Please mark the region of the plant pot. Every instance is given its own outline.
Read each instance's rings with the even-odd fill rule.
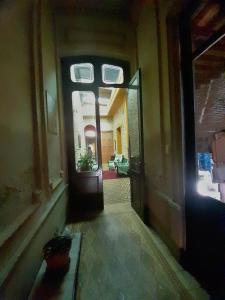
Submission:
[[[49,270],[64,269],[68,266],[69,262],[70,262],[69,251],[65,253],[59,253],[46,258],[47,267]]]
[[[71,238],[67,236],[59,236],[55,238],[54,238],[47,242],[43,248],[43,252],[47,265],[47,269],[50,270],[61,270],[67,268],[69,264],[70,260],[69,254],[71,246]]]

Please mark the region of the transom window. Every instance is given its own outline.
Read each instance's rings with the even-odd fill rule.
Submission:
[[[81,64],[77,64],[71,65],[70,69],[70,73],[71,79],[73,82],[84,83],[93,83],[94,81],[94,66],[90,63],[79,63]]]
[[[74,64],[70,66],[70,77],[73,82],[78,83],[94,83],[95,78],[94,77],[94,68],[93,64],[89,63],[77,63],[79,64]],[[101,78],[103,83],[108,84],[123,84],[124,82],[124,75],[123,68],[118,66],[106,64],[101,65]]]
[[[107,84],[122,84],[124,81],[123,69],[121,67],[107,64],[103,64],[102,67],[102,81]]]

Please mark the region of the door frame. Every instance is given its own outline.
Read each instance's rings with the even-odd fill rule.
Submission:
[[[130,67],[129,62],[113,58],[85,55],[80,56],[70,56],[61,58],[62,76],[62,83],[64,110],[64,117],[66,132],[65,131],[66,141],[66,148],[68,168],[69,184],[69,206],[70,210],[78,210],[82,211],[89,210],[102,210],[104,207],[103,193],[102,170],[101,143],[100,118],[100,114],[98,102],[97,100],[99,95],[99,88],[111,88],[109,87],[118,88],[127,88],[130,78]],[[96,114],[96,122],[97,144],[98,149],[97,153],[98,157],[98,171],[76,172],[75,168],[74,143],[72,102],[68,105],[67,101],[71,98],[71,91],[90,91],[94,92],[96,100],[95,102]],[[91,63],[94,67],[94,83],[76,83],[71,81],[69,70],[70,66],[76,63],[87,63],[85,62]],[[108,64],[122,67],[124,76],[124,82],[121,84],[107,84],[103,82],[101,75],[101,64]],[[96,177],[98,188],[96,188],[96,193],[84,193],[86,192],[78,193],[74,187],[75,179],[86,180]],[[74,202],[72,198],[77,198]]]
[[[192,50],[191,31],[191,17],[201,4],[201,1],[192,1],[180,14],[180,20],[179,24],[180,30],[181,70],[182,107],[183,111],[182,117],[183,121],[184,149],[184,170],[185,210],[186,236],[186,246],[181,258],[183,266],[195,276],[202,284],[206,288],[210,290],[221,274],[222,267],[225,267],[225,258],[224,254],[225,248],[225,228],[223,219],[225,218],[225,204],[210,197],[198,194],[196,189],[197,175],[196,149],[195,128],[195,121],[194,76],[192,63],[196,59],[208,49],[217,40],[221,32],[217,32],[204,43],[203,45],[193,52]]]

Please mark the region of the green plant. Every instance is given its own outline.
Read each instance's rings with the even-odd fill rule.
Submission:
[[[91,171],[94,164],[94,160],[93,159],[90,155],[91,154],[86,153],[83,155],[80,154],[80,157],[78,161],[78,169],[81,171]]]

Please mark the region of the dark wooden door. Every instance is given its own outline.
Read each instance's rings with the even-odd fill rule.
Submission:
[[[132,206],[140,217],[143,219],[144,217],[144,162],[143,139],[142,111],[141,94],[141,74],[139,69],[135,74],[131,81],[129,85],[128,92],[128,116],[129,138],[129,150],[130,170],[131,192],[131,202]]]
[[[92,79],[95,75],[94,70],[94,61],[83,58],[64,58],[62,61],[62,72],[63,88],[64,104],[65,130],[67,150],[67,155],[69,179],[69,188],[70,196],[69,207],[71,215],[74,211],[98,210],[103,209],[103,194],[102,171],[101,148],[100,121],[98,100],[98,89]],[[77,70],[72,66],[77,66]],[[80,80],[79,77],[84,76]],[[91,75],[92,70],[93,74]]]
[[[89,56],[80,56],[78,57],[66,57],[61,59],[62,73],[63,93],[65,128],[69,182],[69,212],[72,216],[74,212],[80,210],[83,212],[87,210],[102,210],[104,206],[103,197],[102,164],[101,142],[100,123],[100,109],[99,98],[100,96],[99,87],[106,88],[127,88],[129,80],[129,63],[109,58]],[[123,80],[120,79],[120,74],[123,74]]]

